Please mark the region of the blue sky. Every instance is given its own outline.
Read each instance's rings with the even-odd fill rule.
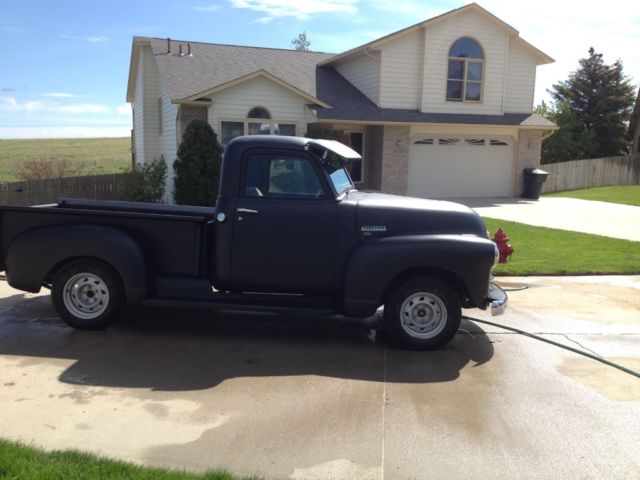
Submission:
[[[0,138],[127,136],[131,126],[131,114],[125,98],[132,37],[136,35],[218,43],[290,48],[291,41],[299,32],[307,31],[312,50],[338,53],[468,3],[463,1],[373,0],[276,0],[110,1],[106,2],[65,0],[57,2],[28,0],[0,0],[0,47],[3,53],[0,69]],[[637,86],[640,81],[640,4],[621,0],[568,2],[553,0],[522,1],[506,0],[486,0],[478,3],[517,29],[522,37],[556,59],[556,63],[538,68],[536,104],[546,96],[545,92],[553,83],[566,78],[591,46],[603,54],[607,63],[622,59],[627,73]]]

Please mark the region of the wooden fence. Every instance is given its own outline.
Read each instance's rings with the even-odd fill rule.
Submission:
[[[125,180],[126,174],[108,174],[104,175],[69,177],[57,179],[0,183],[0,204],[7,205],[35,205],[56,203],[61,197],[106,200],[123,200],[125,193]]]
[[[612,157],[545,164],[541,165],[541,169],[550,173],[543,186],[542,193],[610,185],[629,185],[640,184],[640,154],[626,156]]]

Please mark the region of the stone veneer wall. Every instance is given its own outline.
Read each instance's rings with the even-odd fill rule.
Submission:
[[[181,130],[180,132],[179,143],[188,125],[194,120],[207,121],[207,106],[199,107],[201,106],[182,105],[180,109],[180,126]]]
[[[523,170],[526,168],[538,168],[541,164],[541,158],[542,130],[520,130],[519,134],[518,145],[516,156],[516,175],[514,197],[521,197],[524,191],[524,175]]]
[[[407,185],[410,141],[410,126],[384,126],[384,133],[382,155],[381,190],[385,193],[405,195],[407,191]]]
[[[364,189],[380,191],[382,183],[382,167],[383,149],[384,127],[380,126],[368,126],[366,130],[365,165],[365,182]]]

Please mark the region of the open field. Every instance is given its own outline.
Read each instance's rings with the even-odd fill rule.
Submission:
[[[544,195],[551,197],[566,197],[587,200],[591,200],[640,206],[640,185],[626,185],[624,186],[612,186],[598,187],[557,192]]]
[[[640,274],[640,242],[636,242],[583,233],[541,227],[484,217],[484,221],[492,235],[500,226],[505,229],[515,250],[510,263],[499,265],[494,272],[498,275],[580,275],[603,274]]]
[[[131,164],[130,138],[125,138],[57,139],[0,140],[0,181],[6,182],[20,180],[17,174],[20,164],[26,160],[39,159],[64,159],[74,161],[84,161],[86,165],[84,175],[115,173],[119,172],[124,168],[129,168]]]

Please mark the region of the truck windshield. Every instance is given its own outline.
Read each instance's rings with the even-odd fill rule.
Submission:
[[[330,150],[326,149],[323,154],[321,163],[325,171],[328,173],[331,180],[338,195],[354,187],[350,177],[344,165],[343,160],[340,156]]]

